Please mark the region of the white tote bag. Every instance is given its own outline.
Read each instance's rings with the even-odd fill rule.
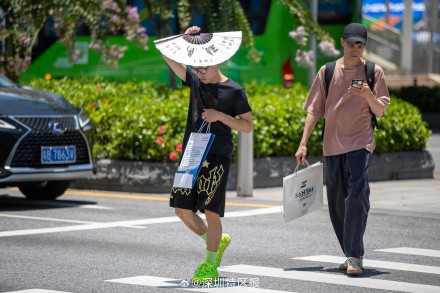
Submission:
[[[197,133],[193,132],[191,133],[187,144],[177,171],[175,175],[173,183],[173,187],[180,188],[193,188],[203,163],[204,162],[215,136],[214,134],[210,133],[210,123],[204,121],[202,125]],[[203,128],[207,125],[207,133],[202,133]]]
[[[306,161],[308,167],[298,171],[299,163],[295,169],[294,173],[283,178],[283,213],[285,224],[308,213],[323,208],[323,164],[320,162],[310,165]]]

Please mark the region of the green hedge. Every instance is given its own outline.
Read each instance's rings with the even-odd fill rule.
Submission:
[[[95,123],[95,129],[93,155],[98,159],[104,158],[126,160],[159,161],[177,161],[181,155],[181,148],[188,104],[189,89],[181,88],[174,90],[165,85],[151,82],[136,83],[132,82],[119,83],[106,81],[101,79],[65,79],[56,80],[33,80],[27,85],[58,94],[84,109]],[[293,156],[299,144],[306,115],[302,109],[307,93],[307,89],[298,84],[288,90],[278,86],[250,83],[244,85],[253,111],[254,123],[254,158],[274,156]],[[426,147],[426,143],[431,133],[426,127],[417,108],[392,96],[392,103],[388,108],[386,117],[379,119],[379,129],[375,131],[377,142],[376,153],[420,150]],[[321,129],[323,124],[321,120],[309,140],[308,147],[309,155],[322,155]]]

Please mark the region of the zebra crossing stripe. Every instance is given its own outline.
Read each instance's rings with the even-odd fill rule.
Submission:
[[[440,267],[413,264],[396,262],[386,261],[380,261],[376,260],[364,259],[363,264],[364,267],[370,267],[394,270],[416,272],[423,273],[436,274],[440,274]],[[324,255],[317,255],[315,256],[309,256],[305,257],[293,258],[292,259],[304,260],[309,261],[330,263],[341,264],[347,259],[343,257]]]
[[[436,257],[440,258],[440,251],[438,250],[424,249],[417,248],[403,247],[397,247],[399,248],[380,249],[374,250],[376,251],[394,253],[403,254],[416,255],[421,256]]]
[[[436,293],[440,292],[440,287],[436,286],[403,282],[393,281],[363,277],[364,278],[351,278],[344,275],[338,274],[325,273],[293,270],[286,270],[278,268],[267,267],[246,265],[234,265],[219,268],[220,271],[227,272],[250,275],[263,276],[296,280],[324,283],[338,285],[358,287],[385,290],[405,292],[413,292]]]
[[[180,289],[185,291],[202,292],[222,292],[253,293],[286,293],[291,291],[283,291],[267,289],[263,289],[255,286],[250,286],[240,285],[239,283],[234,286],[221,286],[222,282],[220,281],[219,285],[212,284],[210,285],[204,285],[207,287],[197,286],[192,286],[190,280],[174,279],[165,278],[152,276],[137,276],[135,277],[131,277],[119,279],[107,280],[107,282],[120,283],[125,284],[136,285],[160,288],[173,289]]]

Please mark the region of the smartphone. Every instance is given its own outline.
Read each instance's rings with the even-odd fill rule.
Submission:
[[[363,79],[352,79],[352,86],[355,87],[360,87],[358,88],[362,87],[363,81]]]

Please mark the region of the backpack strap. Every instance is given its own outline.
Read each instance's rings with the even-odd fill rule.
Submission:
[[[325,96],[327,99],[330,84],[331,80],[332,80],[336,65],[336,61],[334,61],[332,62],[326,63],[325,68],[325,77],[324,75],[325,81]],[[325,118],[324,121],[324,123],[321,134],[322,140],[324,139],[325,122]]]
[[[365,72],[367,80],[368,85],[370,88],[372,92],[374,88],[375,79],[374,72],[375,67],[375,63],[374,63],[370,61],[366,61],[365,68]]]
[[[326,63],[325,72],[325,91],[326,97],[328,96],[328,92],[330,83],[333,77],[334,72],[336,64],[336,60],[332,62]]]
[[[375,77],[374,75],[375,63],[374,63],[370,61],[366,61],[365,66],[365,74],[367,79],[367,83],[371,91],[375,90],[374,89]],[[375,114],[370,111],[370,112],[372,116],[372,126],[373,130],[378,127],[377,119]]]

